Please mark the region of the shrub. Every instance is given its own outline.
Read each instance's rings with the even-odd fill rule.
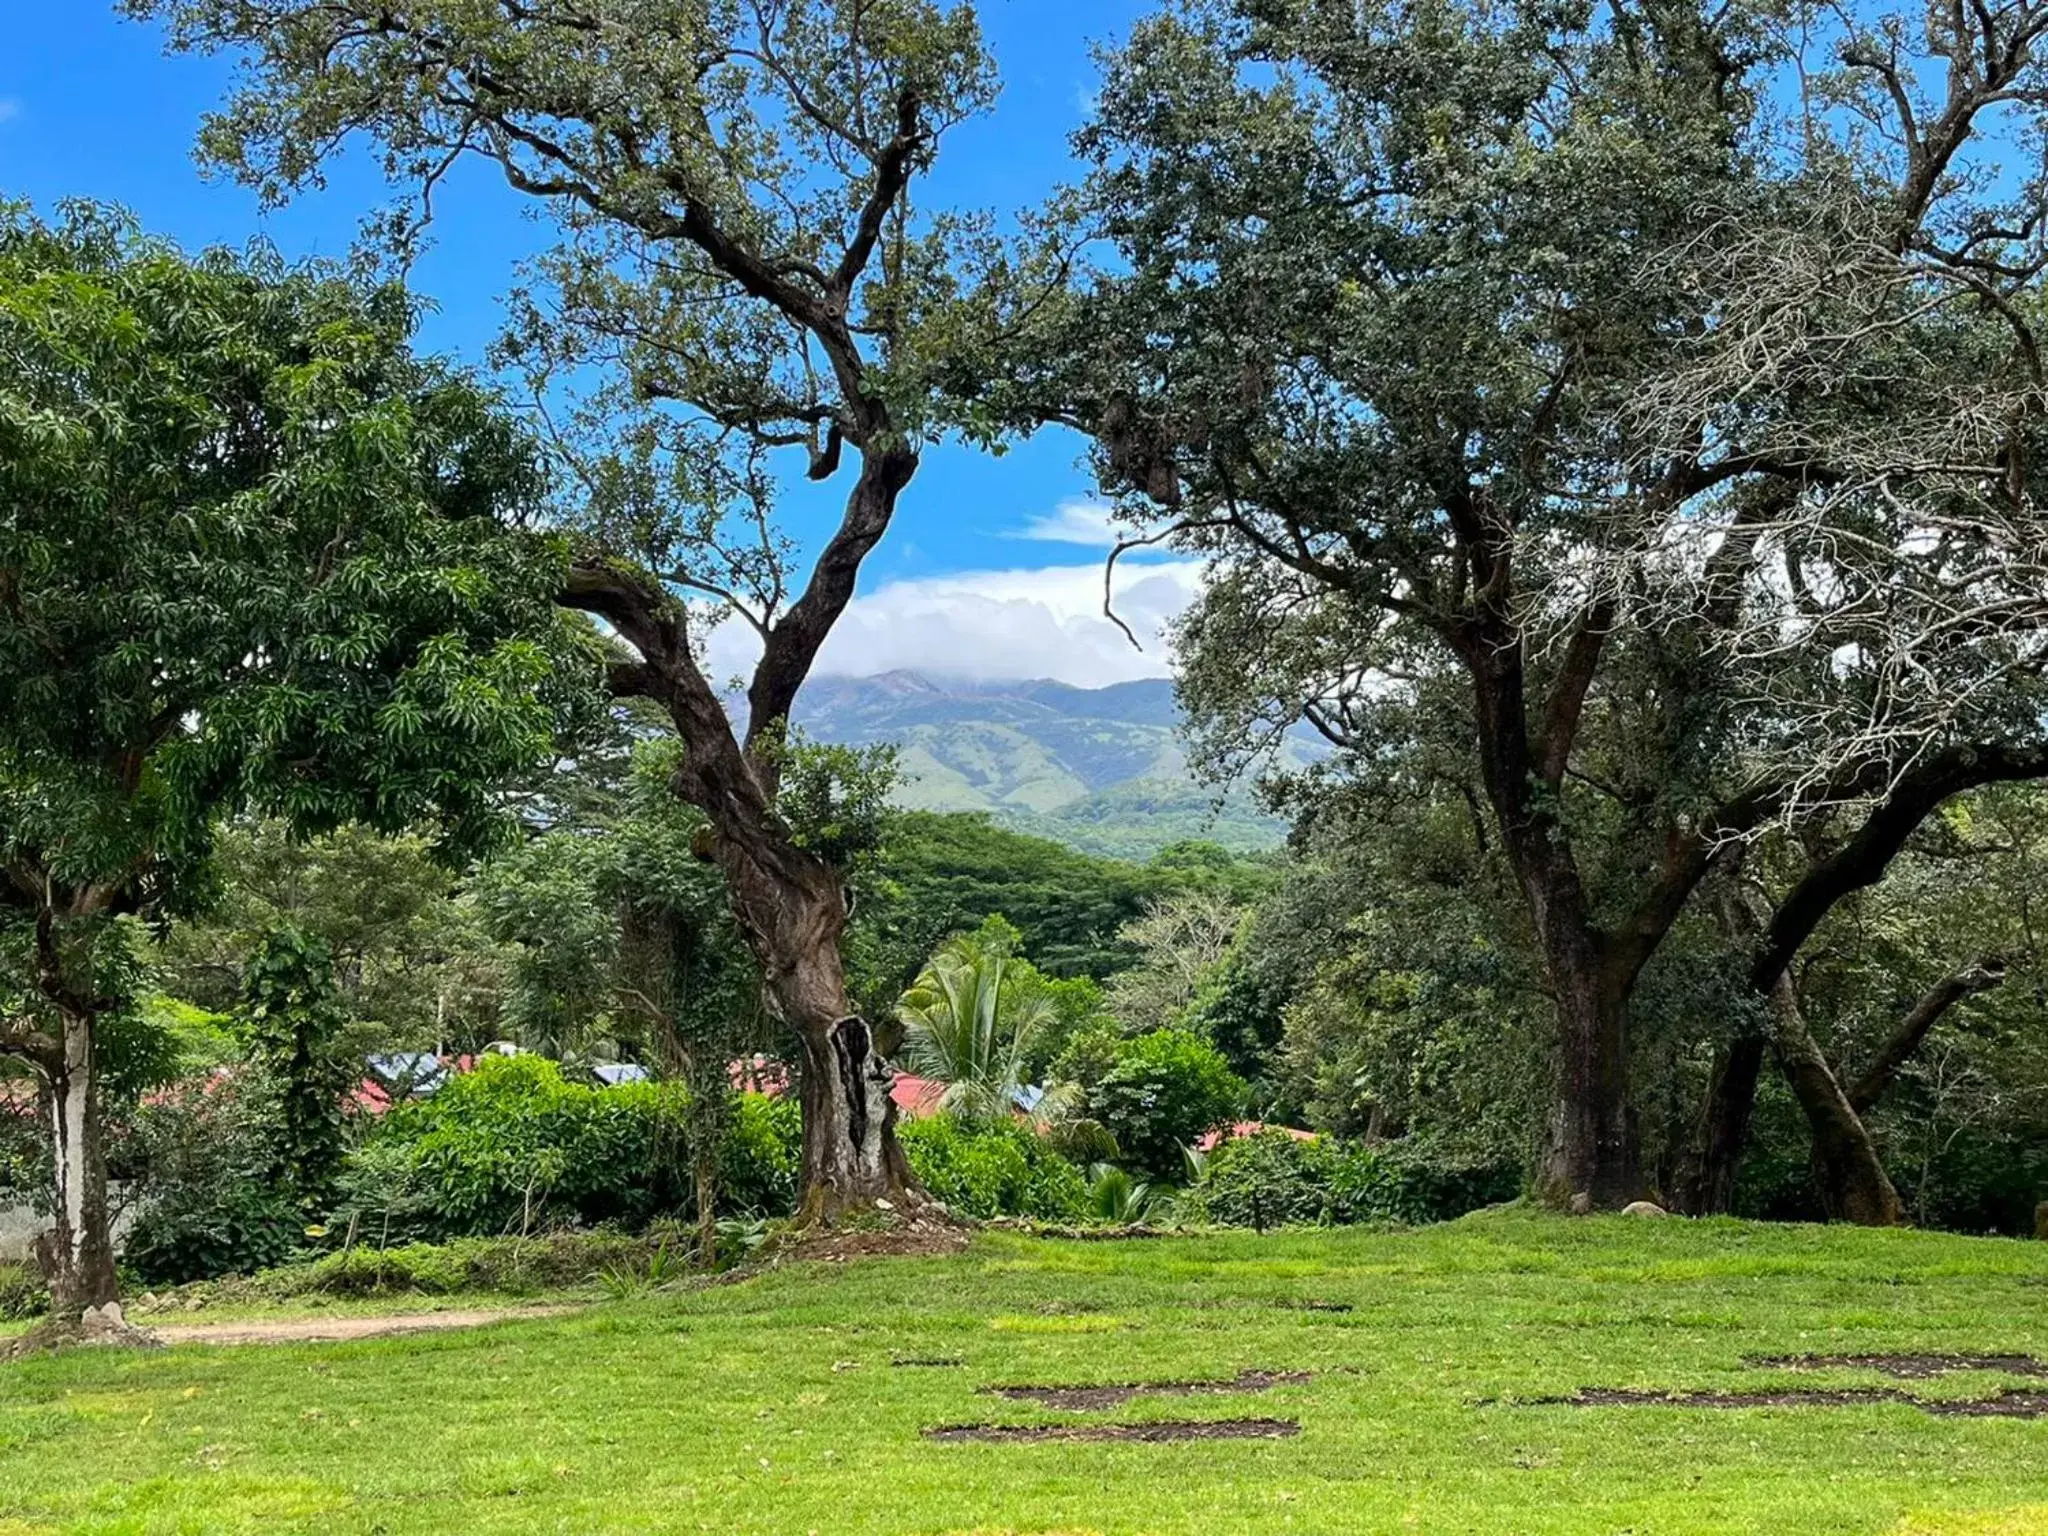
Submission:
[[[1202,1161],[1201,1175],[1184,1198],[1184,1212],[1198,1219],[1233,1226],[1331,1225],[1381,1221],[1419,1224],[1449,1218],[1514,1195],[1520,1178],[1512,1168],[1448,1166],[1430,1158],[1420,1149],[1397,1146],[1375,1148],[1325,1137],[1305,1142],[1274,1130],[1224,1143]]]
[[[801,1179],[801,1108],[793,1098],[772,1098],[756,1094],[739,1095],[720,1142],[718,1202],[725,1213],[758,1217],[787,1215],[795,1209]]]
[[[41,1316],[48,1306],[47,1291],[41,1277],[26,1265],[0,1263],[0,1321],[27,1321]]]
[[[123,1260],[143,1284],[167,1285],[232,1273],[248,1273],[280,1263],[302,1242],[303,1218],[288,1193],[275,1182],[274,1098],[251,1076],[222,1074],[188,1082],[142,1103],[134,1115],[132,1152],[142,1170],[144,1203],[123,1248]]]
[[[1115,1137],[1125,1164],[1155,1178],[1173,1178],[1182,1166],[1181,1146],[1234,1116],[1245,1102],[1246,1086],[1213,1044],[1187,1030],[1165,1029],[1119,1041],[1111,1064],[1087,1090],[1088,1112]]]
[[[477,1292],[523,1295],[583,1286],[602,1274],[642,1274],[675,1248],[675,1236],[631,1237],[615,1234],[559,1233],[527,1238],[464,1238],[445,1244],[406,1244],[380,1250],[362,1245],[244,1277],[228,1277],[188,1285],[157,1299],[159,1308],[288,1300],[311,1297],[409,1293],[438,1296]]]
[[[687,1093],[679,1084],[646,1082],[599,1088],[567,1082],[553,1061],[530,1055],[485,1058],[472,1073],[452,1078],[433,1097],[396,1107],[351,1156],[344,1174],[345,1221],[353,1219],[360,1234],[434,1240],[515,1233],[568,1224],[638,1230],[657,1218],[693,1215],[693,1190],[686,1134]],[[778,1215],[793,1209],[799,1168],[798,1106],[743,1096],[722,1137],[720,1160],[724,1196],[733,1212]]]
[[[950,1115],[940,1115],[900,1126],[899,1135],[908,1160],[930,1194],[956,1212],[972,1217],[1023,1216],[1055,1220],[1076,1220],[1086,1212],[1087,1184],[1080,1170],[1029,1129],[1008,1122],[968,1123]]]

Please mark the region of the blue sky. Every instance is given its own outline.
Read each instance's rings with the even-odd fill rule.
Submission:
[[[1097,614],[1101,590],[1099,527],[1085,511],[1091,485],[1074,437],[1040,438],[997,460],[952,446],[933,450],[864,578],[862,598],[825,659],[829,670],[863,673],[907,666],[991,676],[1054,676],[1087,686],[1165,671],[1164,650],[1155,642],[1136,655]],[[231,78],[226,61],[165,57],[155,31],[119,20],[105,0],[43,0],[14,9],[0,63],[0,193],[47,207],[65,196],[91,196],[131,207],[148,228],[191,247],[266,236],[290,256],[345,254],[364,215],[392,198],[366,157],[343,164],[325,192],[265,216],[247,191],[202,179],[190,152],[196,126]],[[933,191],[954,203],[1008,209],[1033,204],[1072,172],[1066,138],[1081,122],[1096,77],[1090,45],[1117,37],[1145,7],[1136,0],[979,0],[983,25],[1004,80],[996,112],[949,135]],[[414,284],[437,305],[424,333],[425,346],[478,362],[498,323],[497,301],[511,285],[518,262],[547,243],[547,229],[480,164],[455,179],[438,197],[434,248],[415,266]],[[1193,572],[1180,562],[1154,561],[1119,579],[1119,611],[1153,634],[1193,589]],[[791,510],[809,524],[813,502],[807,496]]]

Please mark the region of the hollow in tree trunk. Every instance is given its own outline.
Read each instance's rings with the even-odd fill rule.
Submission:
[[[803,1131],[800,1225],[828,1225],[852,1213],[910,1212],[929,1203],[895,1137],[894,1071],[877,1047],[872,1029],[850,1005],[839,946],[847,915],[843,886],[830,866],[780,842],[720,837],[717,848],[734,914],[761,964],[768,1007],[796,1034],[800,1049],[799,1084]]]

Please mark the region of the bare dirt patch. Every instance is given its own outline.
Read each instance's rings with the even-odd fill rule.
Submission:
[[[1805,1355],[1774,1357],[1753,1357],[1746,1363],[1759,1368],[1795,1371],[1812,1371],[1838,1369],[1870,1369],[1903,1380],[1925,1380],[1952,1373],[1981,1372],[2048,1378],[2048,1362],[2031,1356],[2012,1354],[1976,1355],[1927,1353],[1901,1354]]]
[[[402,1334],[467,1329],[502,1322],[551,1317],[579,1310],[573,1307],[556,1305],[508,1309],[451,1310],[415,1314],[291,1319],[212,1324],[161,1326],[152,1330],[163,1344],[206,1344],[229,1345],[300,1342],[337,1342]]]
[[[1138,1424],[1074,1424],[1043,1426],[990,1425],[960,1425],[931,1428],[923,1432],[925,1438],[946,1443],[977,1442],[991,1443],[1112,1442],[1158,1443],[1193,1440],[1270,1439],[1290,1438],[1300,1433],[1298,1421],[1263,1418],[1192,1421],[1166,1421]]]
[[[841,1263],[854,1259],[885,1256],[906,1257],[946,1256],[965,1250],[972,1238],[974,1229],[953,1221],[921,1216],[883,1226],[822,1231],[776,1248],[769,1265],[803,1261]]]
[[[1304,1383],[1313,1378],[1309,1372],[1247,1370],[1230,1379],[1176,1381],[1090,1385],[996,1385],[979,1388],[980,1393],[1021,1401],[1034,1401],[1051,1408],[1086,1411],[1114,1408],[1141,1396],[1178,1396],[1264,1392],[1279,1386]]]
[[[1542,1400],[1545,1404],[1584,1407],[1665,1407],[1719,1409],[1798,1407],[1842,1408],[1891,1403],[1903,1404],[1940,1417],[1999,1417],[2032,1419],[2048,1417],[2048,1392],[2008,1389],[1988,1399],[1929,1399],[1891,1388],[1761,1392],[1698,1391],[1670,1393],[1647,1390],[1588,1388],[1570,1397]]]
[[[2008,1389],[1989,1399],[1955,1399],[1922,1401],[1919,1405],[1929,1412],[1943,1416],[1970,1417],[2005,1417],[2029,1419],[2048,1418],[2048,1392]]]
[[[1892,1402],[1920,1405],[1920,1400],[1900,1390],[1888,1388],[1743,1392],[1699,1391],[1669,1392],[1638,1389],[1586,1388],[1568,1398],[1546,1399],[1544,1403],[1586,1407],[1667,1407],[1733,1409],[1776,1407],[1849,1407]]]

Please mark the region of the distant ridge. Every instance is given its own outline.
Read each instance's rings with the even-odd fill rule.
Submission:
[[[910,809],[987,812],[1007,824],[1091,852],[1143,859],[1172,841],[1201,836],[1245,852],[1274,847],[1285,837],[1286,823],[1259,811],[1244,790],[1233,791],[1218,809],[1216,791],[1191,775],[1178,732],[1183,720],[1170,680],[1152,678],[1091,690],[1051,681],[986,681],[901,670],[865,677],[819,676],[805,684],[795,712],[796,723],[814,739],[859,746],[889,743],[899,747],[903,782],[896,799]]]

